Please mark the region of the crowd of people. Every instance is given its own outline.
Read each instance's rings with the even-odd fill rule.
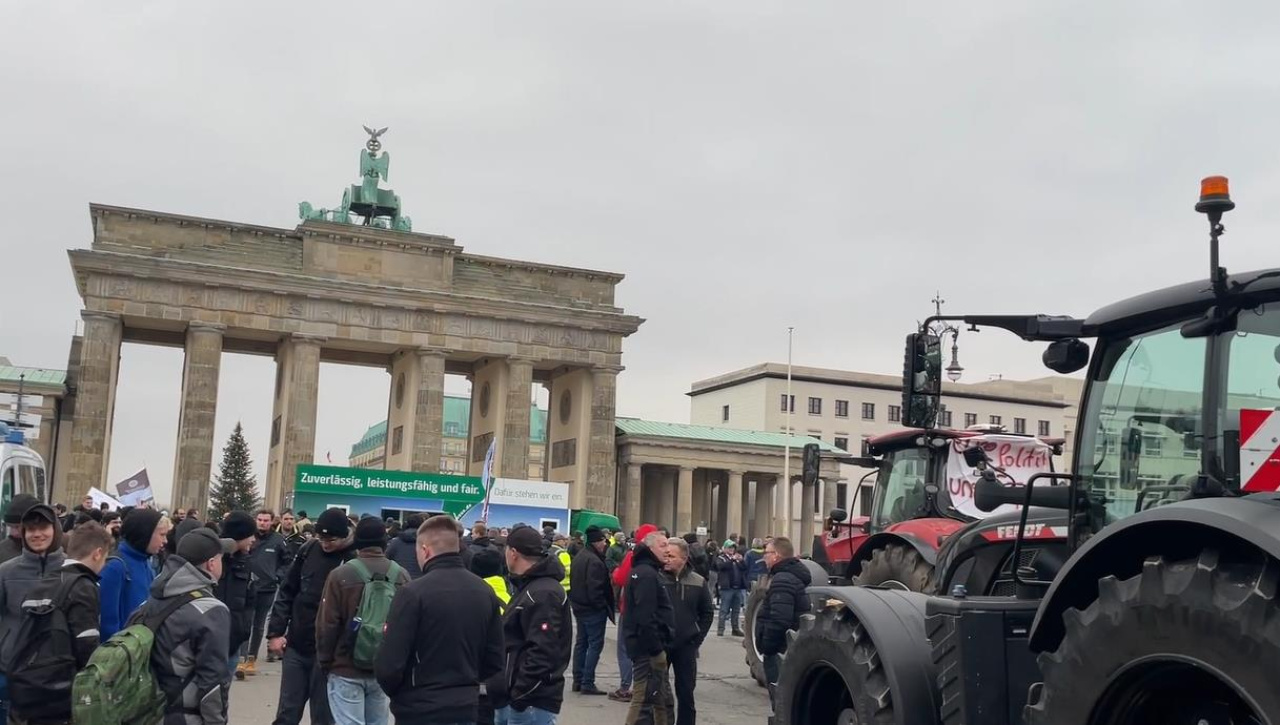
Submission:
[[[567,678],[572,693],[630,702],[626,723],[694,724],[698,652],[719,610],[718,635],[742,633],[739,618],[745,590],[766,573],[773,579],[756,633],[773,683],[787,631],[807,606],[808,576],[787,539],[755,540],[747,553],[736,535],[718,545],[644,525],[629,536],[595,527],[568,536],[523,525],[491,531],[481,522],[466,530],[447,514],[388,521],[329,508],[312,522],[304,511],[230,511],[213,521],[201,521],[197,509],[169,513],[144,507],[107,512],[87,498],[74,511],[16,495],[3,515],[9,535],[0,545],[0,715],[18,725],[122,720],[131,712],[151,712],[167,725],[226,724],[233,681],[254,677],[264,639],[269,661],[281,661],[280,689],[274,725],[298,725],[308,708],[312,725],[363,725],[447,723],[551,725],[563,707]],[[127,666],[130,647],[149,647],[147,689],[103,694],[101,673]],[[596,677],[609,621],[617,623],[620,684],[615,690],[602,689]]]

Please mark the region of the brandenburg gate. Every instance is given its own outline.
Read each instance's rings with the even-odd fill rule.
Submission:
[[[437,471],[441,461],[444,382],[446,373],[468,375],[473,385],[468,473],[479,476],[490,442],[496,441],[495,476],[527,477],[532,385],[539,381],[550,390],[548,480],[570,483],[572,507],[615,511],[615,394],[623,341],[644,322],[613,304],[619,274],[469,254],[451,237],[413,232],[396,195],[378,184],[387,178],[389,155],[381,151],[380,130],[366,129],[371,137],[360,155],[362,181],[347,188],[338,207],[318,210],[300,203],[301,224],[289,229],[91,204],[92,247],[68,251],[83,309],[83,336],[66,500],[75,501],[93,485],[105,489],[121,344],[127,342],[183,347],[185,351],[173,481],[173,506],[204,508],[208,500],[221,355],[225,351],[273,356],[276,366],[265,501],[278,507],[292,488],[295,466],[314,461],[319,368],[321,362],[377,366],[389,370],[387,469]]]

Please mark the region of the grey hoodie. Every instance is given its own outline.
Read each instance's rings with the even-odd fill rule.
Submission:
[[[20,555],[0,565],[0,662],[7,662],[10,655],[10,641],[20,626],[22,619],[22,604],[38,581],[46,576],[59,572],[65,560],[63,550],[59,547],[45,554],[38,554],[24,548]]]
[[[203,571],[175,555],[168,558],[161,573],[152,584],[149,598],[141,612],[157,611],[175,596],[191,598],[190,603],[173,612],[156,631],[151,657],[152,668],[160,688],[170,700],[163,725],[224,725],[227,721],[227,691],[230,685],[229,657],[230,615],[226,606],[213,595],[214,581]]]

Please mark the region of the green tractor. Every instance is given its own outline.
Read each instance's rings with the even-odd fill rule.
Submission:
[[[1217,264],[1222,213],[1234,208],[1223,177],[1205,179],[1197,207],[1210,221],[1210,277],[1113,303],[1082,319],[1049,315],[949,317],[970,326],[1006,329],[1029,341],[1049,343],[1042,360],[1061,375],[1087,368],[1071,472],[1038,474],[1019,487],[999,483],[978,451],[970,462],[985,472],[974,493],[981,507],[1015,504],[1057,509],[1066,515],[1069,557],[1052,571],[1018,565],[1038,526],[1024,518],[1015,522],[1014,593],[997,597],[958,586],[934,595],[879,587],[810,587],[810,610],[791,634],[776,692],[774,721],[782,725],[876,725],[920,723],[955,725],[1275,725],[1280,722],[1280,404],[1280,268],[1230,275]],[[926,428],[937,409],[940,369],[936,337],[913,335],[904,378],[904,417]]]

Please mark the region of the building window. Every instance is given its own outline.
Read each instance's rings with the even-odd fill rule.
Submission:
[[[1038,435],[1043,436],[1050,436],[1050,421],[1040,420],[1038,423]]]
[[[939,423],[940,427],[949,428],[952,426],[952,412],[944,406],[940,406],[939,411]]]
[[[890,405],[888,408],[888,422],[901,422],[902,418],[902,410],[901,406],[895,405]]]
[[[845,400],[835,400],[835,416],[839,418],[847,418],[849,415],[849,401]]]
[[[862,487],[858,497],[858,506],[859,510],[858,515],[863,516],[870,516],[871,514],[874,495],[873,491],[873,487],[869,486]]]
[[[1026,418],[1016,418],[1014,420],[1014,434],[1025,434],[1027,431]]]
[[[862,420],[875,420],[875,403],[862,403]]]
[[[394,428],[393,435],[392,455],[397,455],[402,452],[403,444],[403,426],[398,426]]]
[[[444,426],[444,432],[446,436],[455,437],[462,437],[461,425],[457,422],[446,422]]]
[[[1002,417],[998,415],[990,415],[989,418],[989,423],[992,425],[1002,425]]]
[[[821,415],[822,411],[822,399],[818,397],[808,397],[808,413],[811,415]]]
[[[728,422],[730,417],[730,406],[725,404],[722,408],[722,422]]]
[[[837,507],[847,510],[848,502],[847,498],[848,494],[848,483],[836,483],[837,491]]]
[[[977,424],[977,414],[971,413],[965,413],[964,417],[966,429]]]
[[[1143,455],[1150,457],[1161,457],[1163,454],[1163,437],[1156,435],[1143,435]]]
[[[841,450],[848,451],[848,437],[834,437],[834,446]]]
[[[794,413],[794,401],[795,403],[794,395],[789,396],[785,393],[781,395],[781,412],[789,412]],[[788,397],[789,399],[790,405],[788,410]]]

